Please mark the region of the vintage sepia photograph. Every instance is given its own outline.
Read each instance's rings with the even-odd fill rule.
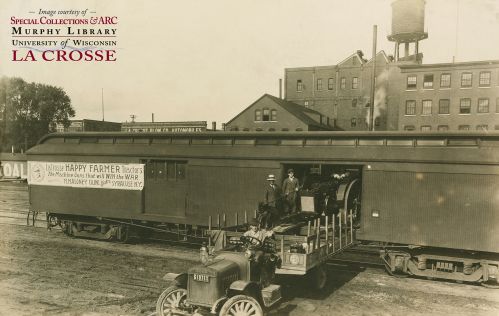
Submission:
[[[239,316],[362,315],[499,315],[499,24],[499,0],[209,0],[105,0],[1,0],[0,9],[0,315],[134,316],[201,315]]]

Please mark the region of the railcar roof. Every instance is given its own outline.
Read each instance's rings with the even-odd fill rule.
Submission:
[[[499,131],[470,131],[440,132],[436,133],[432,132],[410,132],[402,133],[398,131],[378,131],[374,132],[360,131],[331,131],[299,132],[241,132],[213,131],[207,131],[205,132],[142,132],[138,133],[130,132],[75,132],[55,133],[47,134],[39,140],[38,144],[42,144],[49,139],[55,138],[78,137],[96,137],[98,138],[103,137],[128,138],[132,137],[137,138],[153,138],[176,137],[212,137],[216,138],[221,137],[248,138],[268,138],[272,137],[277,138],[326,138],[324,137],[337,138],[400,138],[414,139],[421,138],[471,138],[499,138]]]

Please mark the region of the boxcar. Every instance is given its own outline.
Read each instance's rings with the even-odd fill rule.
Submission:
[[[140,133],[56,133],[45,136],[28,153],[31,210],[48,212],[54,218],[77,226],[71,232],[92,233],[84,227],[104,219],[109,221],[93,229],[106,236],[111,236],[128,224],[158,228],[170,225],[183,225],[188,229],[206,225],[208,216],[225,213],[227,217],[219,220],[229,222],[249,215],[263,198],[263,189],[267,175],[273,173],[282,182],[288,168],[293,168],[307,191],[317,182],[326,181],[332,174],[347,171],[360,187],[353,196],[360,206],[360,227],[355,236],[362,241],[375,241],[386,246],[382,255],[390,272],[415,274],[430,277],[447,277],[470,281],[494,281],[497,274],[497,256],[499,248],[499,133],[451,133],[333,132],[281,133],[249,133],[208,132],[191,134]],[[118,226],[109,225],[113,220]]]

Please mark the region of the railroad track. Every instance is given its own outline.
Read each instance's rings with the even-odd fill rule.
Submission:
[[[26,226],[29,206],[28,197],[28,189],[25,183],[0,182],[0,224],[4,224]],[[368,267],[375,268],[382,268],[383,265],[379,258],[378,251],[371,247],[361,246],[357,246],[345,250],[345,251],[332,259],[328,260],[328,264],[339,268],[349,266],[359,269]],[[188,249],[194,249],[199,247],[200,243],[154,237],[147,239],[153,242],[167,244]],[[36,218],[34,227],[46,228],[46,214],[43,212],[39,212]],[[32,220],[32,214],[30,214],[30,219],[29,223],[31,226]]]

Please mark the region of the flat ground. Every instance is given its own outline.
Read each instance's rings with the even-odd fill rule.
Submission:
[[[155,243],[125,244],[69,238],[58,231],[49,231],[45,229],[12,224],[12,217],[0,217],[0,315],[149,315],[154,312],[155,301],[165,286],[162,276],[167,272],[181,272],[196,264],[198,256],[197,250]],[[312,293],[301,280],[287,278],[282,280],[284,299],[278,308],[271,311],[271,315],[476,315],[499,315],[499,291],[473,285],[408,278],[399,279],[388,276],[384,271],[374,268],[356,269],[329,265],[328,287],[321,293]],[[27,208],[27,191],[24,186],[0,183],[0,211],[17,212]]]

